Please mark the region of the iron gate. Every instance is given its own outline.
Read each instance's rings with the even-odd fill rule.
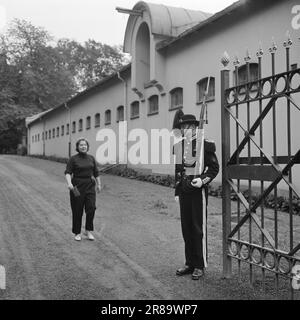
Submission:
[[[228,66],[230,59],[226,51],[221,61],[225,69],[221,70],[222,164],[223,258],[223,275],[227,277],[231,276],[234,266],[241,278],[241,268],[248,264],[250,283],[261,282],[263,290],[270,275],[275,281],[275,289],[280,288],[280,280],[285,278],[289,282],[292,298],[295,292],[295,287],[291,285],[295,277],[294,270],[300,269],[300,258],[297,254],[300,248],[300,223],[295,229],[295,219],[300,219],[295,213],[295,206],[300,194],[293,182],[293,170],[299,170],[300,156],[300,129],[292,125],[296,116],[300,127],[300,109],[296,101],[300,102],[300,69],[296,64],[290,65],[290,50],[293,44],[288,34],[282,52],[285,72],[277,73],[275,69],[277,60],[277,45],[273,42],[268,54],[264,55],[262,48],[257,51],[254,64],[248,51],[245,58],[244,70],[240,66],[240,62],[236,56],[233,62],[234,71],[230,72]],[[269,68],[269,76],[263,77],[262,73],[266,70],[262,64],[266,55]],[[287,186],[285,195],[281,195],[281,187],[283,183]],[[266,208],[266,201],[272,199],[272,208]],[[230,87],[230,75],[232,76],[235,85]],[[241,81],[241,72],[244,72],[244,81]],[[289,212],[282,212],[282,208]],[[236,198],[236,202],[231,201]]]

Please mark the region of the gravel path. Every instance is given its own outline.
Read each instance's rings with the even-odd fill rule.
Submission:
[[[174,201],[172,189],[145,182],[108,175],[103,175],[104,189],[97,197],[97,208],[95,220],[95,242],[84,239],[80,242],[74,241],[71,231],[71,216],[68,193],[63,173],[65,165],[60,163],[26,157],[10,156],[0,156],[0,264],[6,268],[6,290],[0,290],[0,299],[23,299],[27,300],[46,299],[60,300],[67,299],[109,299],[113,300],[126,299],[161,299],[274,299],[273,295],[267,295],[243,282],[239,283],[235,278],[227,280],[221,278],[221,199],[210,198],[209,209],[209,267],[204,279],[192,281],[189,276],[177,278],[174,270],[183,263],[183,242],[181,234],[178,205]]]

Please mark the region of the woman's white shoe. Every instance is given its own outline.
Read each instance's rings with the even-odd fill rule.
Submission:
[[[95,239],[93,235],[90,231],[86,231],[86,235],[89,240],[95,240]]]
[[[77,241],[81,241],[81,235],[79,234],[77,234],[74,239]]]

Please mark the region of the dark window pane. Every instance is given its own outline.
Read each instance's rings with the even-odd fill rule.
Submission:
[[[171,105],[170,107],[171,109],[181,107],[183,106],[183,89],[181,88],[175,88],[170,92],[171,98]]]
[[[131,106],[131,118],[135,118],[139,117],[139,101],[136,101],[132,103]]]
[[[154,95],[149,98],[149,114],[157,113],[159,109],[158,102],[158,96],[156,95]]]

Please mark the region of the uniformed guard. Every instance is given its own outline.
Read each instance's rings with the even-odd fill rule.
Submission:
[[[181,141],[174,145],[174,153],[176,158],[175,173],[175,201],[179,200],[182,232],[185,245],[185,265],[177,270],[176,273],[179,277],[186,274],[192,274],[192,279],[197,280],[204,275],[204,270],[207,266],[207,213],[208,185],[217,175],[219,171],[219,164],[215,153],[216,149],[214,142],[203,139],[202,143],[197,137],[197,127],[199,124],[194,115],[188,114],[184,115],[182,111],[178,110],[174,117],[173,129],[180,133],[182,137]],[[203,165],[199,175],[191,175],[198,161],[197,156],[201,158],[201,149],[202,151]]]
[[[96,162],[94,157],[87,153],[89,149],[89,142],[84,138],[79,138],[76,144],[76,150],[78,153],[70,158],[67,164],[65,172],[68,188],[70,191],[70,200],[72,212],[72,231],[75,235],[75,241],[81,241],[81,231],[83,211],[85,210],[86,214],[85,233],[89,240],[95,240],[92,232],[94,229],[93,221],[96,208],[96,201],[95,184],[98,193],[101,191],[101,182]]]

